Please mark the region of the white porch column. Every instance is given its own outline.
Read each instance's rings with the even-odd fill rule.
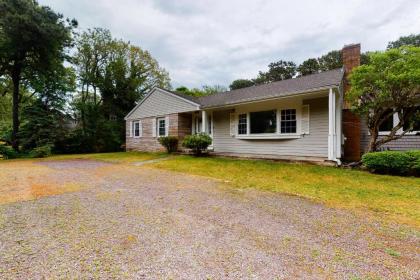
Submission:
[[[203,110],[202,113],[202,132],[207,133],[208,133],[207,124],[207,112]]]
[[[328,159],[331,160],[336,160],[336,109],[335,111],[336,105],[336,101],[335,94],[332,88],[330,88],[329,91],[329,107],[328,105],[329,112],[328,117],[329,115],[329,122],[328,147]]]

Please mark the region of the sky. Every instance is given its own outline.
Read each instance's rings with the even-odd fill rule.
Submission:
[[[78,19],[80,30],[96,27],[108,28],[115,38],[122,39],[149,51],[158,61],[160,66],[168,70],[174,87],[182,85],[190,87],[200,87],[204,85],[220,85],[227,86],[237,78],[255,78],[259,71],[266,71],[268,63],[280,60],[292,60],[297,64],[308,58],[320,56],[334,49],[340,49],[346,44],[361,43],[362,51],[381,50],[385,49],[388,42],[396,39],[401,36],[420,32],[420,0],[374,0],[332,0],[328,1],[298,0],[293,1],[273,0],[105,0],[39,0],[40,4],[49,6],[66,17]]]

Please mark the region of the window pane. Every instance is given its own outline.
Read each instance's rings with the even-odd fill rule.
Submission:
[[[281,133],[296,133],[297,128],[296,113],[296,109],[287,109],[285,110],[281,110]]]
[[[139,130],[140,132],[139,127],[139,122],[135,122],[134,125],[134,136],[140,136]]]
[[[270,110],[272,111],[252,112],[250,114],[250,130],[251,134],[264,133],[275,133],[276,131],[276,111],[274,110]]]
[[[238,117],[238,134],[247,134],[247,114],[240,114]]]
[[[392,115],[379,126],[379,131],[382,132],[391,131],[394,126],[393,123],[393,115]],[[391,111],[392,110],[388,110],[387,113],[390,113]]]
[[[159,136],[165,136],[165,121],[166,120],[163,119],[159,120],[159,125],[158,132]]]

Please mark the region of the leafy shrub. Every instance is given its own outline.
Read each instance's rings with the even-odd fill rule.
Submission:
[[[198,133],[200,134],[189,135],[184,138],[182,145],[187,148],[191,149],[196,156],[198,156],[202,154],[202,152],[206,151],[209,145],[211,145],[212,141],[211,137],[208,134],[204,133]]]
[[[178,147],[178,138],[174,136],[167,136],[165,137],[160,137],[158,140],[161,145],[165,147],[168,153],[172,153],[177,151]]]
[[[405,175],[420,175],[420,149],[415,151],[408,151],[404,152],[396,151],[388,151],[368,153],[362,156],[362,163],[372,172],[384,174]]]
[[[5,159],[10,159],[17,158],[18,154],[17,153],[12,147],[4,145],[0,145],[0,156],[4,158]]]
[[[35,158],[42,158],[46,157],[51,156],[52,152],[52,146],[50,145],[46,145],[38,147],[35,148],[29,153],[30,157]]]

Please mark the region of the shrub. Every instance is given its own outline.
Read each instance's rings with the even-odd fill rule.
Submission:
[[[50,156],[52,153],[52,146],[50,145],[45,145],[43,146],[37,147],[32,150],[29,154],[30,157],[35,158],[42,158]]]
[[[204,133],[200,133],[198,134],[190,135],[185,137],[182,144],[183,146],[192,150],[194,154],[194,155],[198,156],[202,154],[202,152],[206,151],[208,147],[212,142],[211,138],[208,134]]]
[[[396,151],[385,151],[379,152],[368,153],[362,156],[362,163],[372,172],[384,174],[405,175],[420,175],[420,151],[408,151],[404,152]]]
[[[17,153],[11,146],[1,145],[0,146],[0,156],[4,158],[5,159],[10,159],[17,158],[18,154]]]
[[[161,145],[165,147],[168,153],[172,153],[177,151],[178,147],[178,138],[174,136],[167,136],[165,137],[160,137],[158,140]]]

